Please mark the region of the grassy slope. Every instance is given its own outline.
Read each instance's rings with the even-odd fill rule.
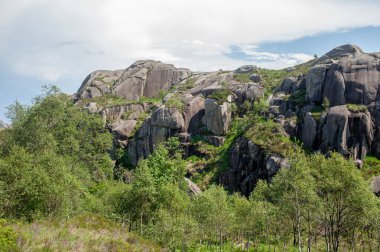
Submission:
[[[127,228],[118,223],[106,219],[100,216],[91,214],[87,214],[74,217],[66,221],[61,222],[44,220],[25,224],[21,223],[11,224],[18,237],[16,244],[12,251],[164,251],[159,246],[149,241],[145,240],[134,234],[128,232]]]

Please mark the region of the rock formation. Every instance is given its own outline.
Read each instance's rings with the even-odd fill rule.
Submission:
[[[73,97],[77,104],[84,107],[91,113],[98,113],[103,117],[105,126],[113,133],[115,148],[123,148],[131,164],[136,165],[139,159],[146,157],[152,152],[157,144],[173,136],[178,136],[184,145],[189,146],[194,136],[201,136],[203,140],[215,146],[220,146],[224,144],[234,116],[242,116],[243,106],[250,106],[264,96],[263,78],[258,67],[251,65],[243,66],[233,71],[195,72],[156,61],[146,60],[134,62],[128,69],[112,71],[96,71],[87,76],[79,90]],[[302,140],[305,148],[326,153],[337,151],[348,157],[353,157],[358,167],[362,167],[365,156],[369,154],[380,157],[380,89],[380,53],[364,53],[359,47],[351,45],[343,45],[332,50],[321,57],[305,64],[311,68],[302,74],[291,76],[296,67],[286,69],[287,77],[277,86],[269,97],[270,107],[263,115],[270,118],[284,129],[281,134]],[[228,157],[228,167],[219,177],[219,182],[232,190],[249,195],[259,179],[269,180],[282,167],[289,167],[287,159],[279,153],[267,150],[250,140],[241,136],[233,143],[229,142]]]
[[[309,72],[304,76],[284,80],[280,87],[275,90],[275,95],[271,102],[271,106],[278,106],[280,116],[292,112],[299,117],[299,125],[294,135],[302,140],[305,147],[325,152],[332,151],[338,151],[346,156],[350,156],[354,159],[364,159],[367,154],[371,154],[380,157],[380,147],[378,139],[380,139],[380,115],[376,107],[380,100],[378,93],[380,82],[380,57],[377,53],[368,54],[363,52],[359,47],[351,45],[344,45],[334,49],[315,61]]]

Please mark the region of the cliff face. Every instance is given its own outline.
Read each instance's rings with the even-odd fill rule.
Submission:
[[[288,80],[284,81],[276,91],[274,98],[271,102],[272,106],[279,106],[279,118],[291,114],[297,114],[299,122],[293,134],[303,141],[305,147],[316,150],[320,150],[324,152],[337,151],[346,156],[350,156],[354,159],[363,160],[368,153],[380,157],[380,134],[379,130],[380,120],[378,106],[380,99],[379,93],[380,75],[380,53],[365,54],[356,46],[345,45],[334,49],[316,61],[310,71],[304,76],[299,77],[293,84],[287,85]],[[301,96],[301,101],[292,104],[292,96]],[[297,83],[304,83],[297,86]]]
[[[152,152],[157,144],[172,136],[178,136],[185,145],[190,143],[193,136],[202,136],[204,141],[216,146],[223,146],[232,122],[238,117],[242,117],[246,111],[265,95],[270,107],[263,115],[279,124],[282,129],[278,137],[294,137],[302,141],[305,148],[326,152],[337,151],[348,157],[356,159],[359,165],[368,153],[380,157],[380,113],[378,107],[380,103],[380,53],[364,53],[358,46],[345,45],[335,48],[318,59],[303,65],[311,68],[304,74],[299,74],[290,70],[282,70],[289,72],[276,88],[272,89],[273,95],[268,92],[266,71],[251,65],[244,66],[232,71],[224,71],[201,73],[150,60],[138,61],[126,69],[113,71],[96,71],[87,76],[79,90],[73,97],[77,104],[84,107],[92,113],[98,113],[103,117],[105,125],[114,135],[114,147],[123,149],[132,165],[136,165],[139,159],[147,156]],[[255,185],[258,179],[269,179],[282,167],[289,167],[286,157],[275,149],[258,144],[255,139],[260,137],[260,131],[251,137],[241,136],[229,145],[228,158],[228,167],[219,177],[219,182],[233,190],[242,192],[248,195]]]

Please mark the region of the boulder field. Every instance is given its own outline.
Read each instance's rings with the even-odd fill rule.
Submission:
[[[152,152],[157,144],[173,136],[177,136],[184,145],[189,144],[194,136],[202,136],[203,140],[215,146],[223,146],[234,118],[244,116],[246,105],[254,106],[258,100],[266,100],[270,108],[261,114],[281,126],[283,135],[301,140],[304,147],[312,151],[319,151],[327,154],[332,151],[338,151],[344,156],[353,158],[360,167],[366,155],[380,156],[380,53],[364,53],[359,47],[352,45],[343,45],[332,50],[321,57],[301,65],[280,71],[289,72],[283,80],[279,82],[275,88],[268,88],[264,70],[252,65],[243,66],[233,71],[197,72],[152,60],[137,61],[128,68],[114,71],[98,70],[88,75],[73,98],[78,105],[84,107],[91,113],[98,113],[103,117],[105,126],[114,134],[114,149],[123,149],[131,165],[136,165],[139,159],[146,157]],[[258,144],[253,140],[239,135],[228,148],[229,167],[219,175],[219,182],[233,190],[248,194],[254,187],[258,179],[269,179],[282,167],[289,167],[286,157],[280,153],[269,151]],[[308,70],[300,74],[293,70],[303,66]]]

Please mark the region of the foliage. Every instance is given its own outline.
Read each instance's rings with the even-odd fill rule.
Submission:
[[[323,112],[325,112],[325,110],[323,106],[317,106],[313,108],[310,112],[311,112],[311,116],[313,117],[316,122],[318,122],[321,118]]]
[[[219,103],[217,104],[222,104],[227,101],[228,97],[231,93],[228,89],[221,89],[214,91],[210,96],[209,94],[208,98],[214,99]]]
[[[322,106],[324,110],[324,111],[328,111],[330,107],[330,102],[328,98],[326,97],[323,98]]]
[[[293,102],[298,105],[301,106],[303,106],[307,104],[306,95],[306,90],[304,89],[298,89],[289,96],[288,101]]]
[[[362,174],[365,179],[370,179],[374,176],[376,176],[380,175],[380,160],[377,158],[376,157],[367,155],[364,161],[364,165],[362,170]]]
[[[16,247],[16,251],[162,251],[163,249],[155,243],[148,241],[131,232],[120,223],[112,222],[99,215],[86,214],[74,217],[66,221],[58,222],[50,220],[42,221],[36,221],[32,223],[21,223],[13,225],[13,229],[17,232],[18,236]]]
[[[17,240],[17,234],[12,227],[10,223],[3,219],[0,219],[0,251],[12,251],[15,249]]]
[[[361,112],[365,112],[367,111],[367,107],[365,105],[357,104],[346,104],[347,109],[351,112],[356,113]]]
[[[168,108],[174,108],[181,112],[183,112],[185,108],[185,104],[183,100],[179,94],[174,94],[165,102],[165,106]]]
[[[233,78],[235,78],[233,79],[241,83],[248,83],[250,82],[250,78],[249,77],[251,73],[241,73],[237,74],[234,74]]]
[[[180,85],[178,85],[178,91],[186,91],[191,89],[195,87],[195,80],[197,79],[193,78],[189,78],[185,81],[186,82]]]
[[[272,121],[261,118],[254,123],[250,129],[245,133],[245,137],[251,140],[252,142],[273,154],[280,154],[284,156],[290,149],[291,151],[292,145],[290,139],[285,136],[282,131],[279,124]]]

